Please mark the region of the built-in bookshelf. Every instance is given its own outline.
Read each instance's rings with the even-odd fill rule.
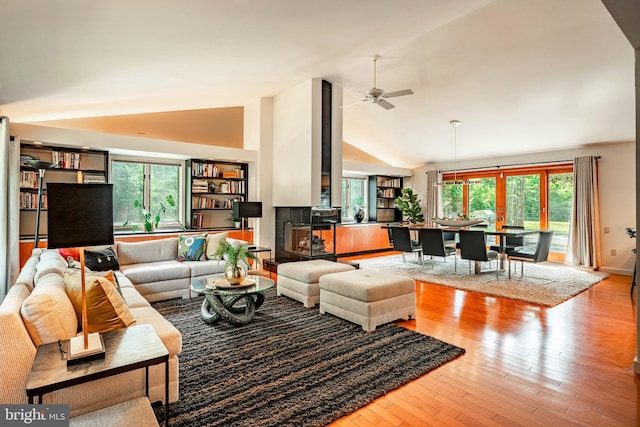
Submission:
[[[82,149],[69,147],[45,145],[27,141],[22,143],[20,147],[20,192],[18,201],[20,209],[20,238],[32,238],[35,232],[35,225],[38,200],[39,171],[29,165],[29,160],[39,160],[44,162],[55,163],[58,167],[45,170],[43,182],[40,229],[40,236],[46,235],[46,226],[47,204],[46,187],[48,182],[85,183],[108,183],[108,170],[109,154],[105,151]]]
[[[233,201],[247,201],[247,187],[248,165],[245,163],[192,159],[190,163],[189,183],[190,201],[188,218],[192,221],[189,225],[193,228],[233,227],[231,213]]]
[[[401,212],[395,206],[395,199],[400,196],[403,184],[403,177],[374,175],[369,177],[369,221],[390,222],[401,221],[402,217]]]

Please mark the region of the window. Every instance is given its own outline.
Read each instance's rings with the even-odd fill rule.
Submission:
[[[158,228],[174,229],[183,223],[182,212],[184,212],[182,176],[182,164],[158,163],[151,163],[138,161],[118,160],[111,160],[111,174],[113,189],[114,226],[118,228],[128,220],[128,226],[138,225],[141,230],[143,226],[143,219],[142,208],[134,208],[134,201],[139,201],[141,207],[150,212],[153,218],[159,214],[161,219]],[[176,206],[172,207],[165,201],[169,195],[175,200]],[[163,204],[167,211],[161,213]]]
[[[472,183],[468,185],[449,185],[442,188],[442,200],[443,214],[449,217],[463,215],[473,218],[483,219],[490,226],[513,225],[523,225],[527,229],[549,229],[554,231],[552,251],[558,253],[565,253],[566,249],[573,190],[573,171],[571,163],[557,165],[506,168],[473,172],[457,173],[457,178]],[[525,238],[525,246],[535,246],[536,236]],[[443,174],[443,180],[453,179],[453,174]]]
[[[342,221],[354,221],[354,215],[358,208],[363,208],[366,214],[366,198],[367,178],[342,178],[342,204],[341,208],[342,212]]]

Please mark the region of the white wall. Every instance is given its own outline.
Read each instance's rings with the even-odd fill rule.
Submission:
[[[632,275],[635,258],[631,251],[635,246],[636,242],[628,237],[624,231],[624,227],[635,227],[635,202],[636,198],[635,179],[635,142],[626,143],[594,144],[578,149],[542,152],[525,155],[460,161],[457,169],[476,168],[487,168],[525,163],[570,160],[578,156],[596,155],[602,157],[598,162],[599,176],[602,255],[602,271],[618,274]],[[413,190],[418,192],[424,204],[426,192],[426,170],[450,170],[451,163],[442,164],[428,164],[416,169],[412,181]],[[604,227],[609,227],[610,233],[604,234]],[[617,256],[611,255],[611,249],[616,249]]]
[[[254,243],[264,247],[275,247],[275,210],[272,203],[273,197],[273,183],[272,179],[273,169],[273,98],[262,98],[244,106],[244,144],[245,148],[258,151],[258,161],[250,165],[249,184],[249,199],[263,202],[263,218],[253,220],[256,233]]]
[[[299,85],[281,93],[274,97],[273,108],[273,185],[276,190],[273,195],[273,206],[320,206],[320,177],[321,159],[319,154],[320,142],[320,128],[319,123],[313,123],[321,119],[313,112],[313,98],[318,84],[312,80],[307,80]]]

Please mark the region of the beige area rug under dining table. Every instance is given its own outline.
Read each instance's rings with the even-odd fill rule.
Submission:
[[[561,303],[594,285],[610,275],[606,273],[575,268],[560,264],[548,262],[538,264],[524,263],[524,275],[520,275],[520,262],[516,266],[512,265],[512,278],[508,279],[507,270],[501,270],[497,280],[495,272],[495,262],[491,264],[483,263],[483,270],[493,268],[491,272],[487,271],[480,274],[473,274],[473,263],[469,275],[469,264],[467,260],[457,260],[457,273],[454,269],[454,257],[427,259],[423,266],[418,264],[414,255],[407,254],[407,263],[403,265],[402,254],[393,255],[356,260],[360,263],[360,268],[380,271],[409,277],[421,281],[448,286],[453,288],[521,301],[542,306],[552,307]]]

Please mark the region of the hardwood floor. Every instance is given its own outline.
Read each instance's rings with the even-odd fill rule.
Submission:
[[[515,301],[492,297],[422,282],[417,282],[417,320],[398,322],[403,326],[467,349],[465,355],[382,397],[331,425],[344,427],[435,426],[640,426],[640,376],[633,373],[633,360],[635,356],[635,299],[629,297],[630,277],[614,275],[579,295],[553,308],[542,308]]]

